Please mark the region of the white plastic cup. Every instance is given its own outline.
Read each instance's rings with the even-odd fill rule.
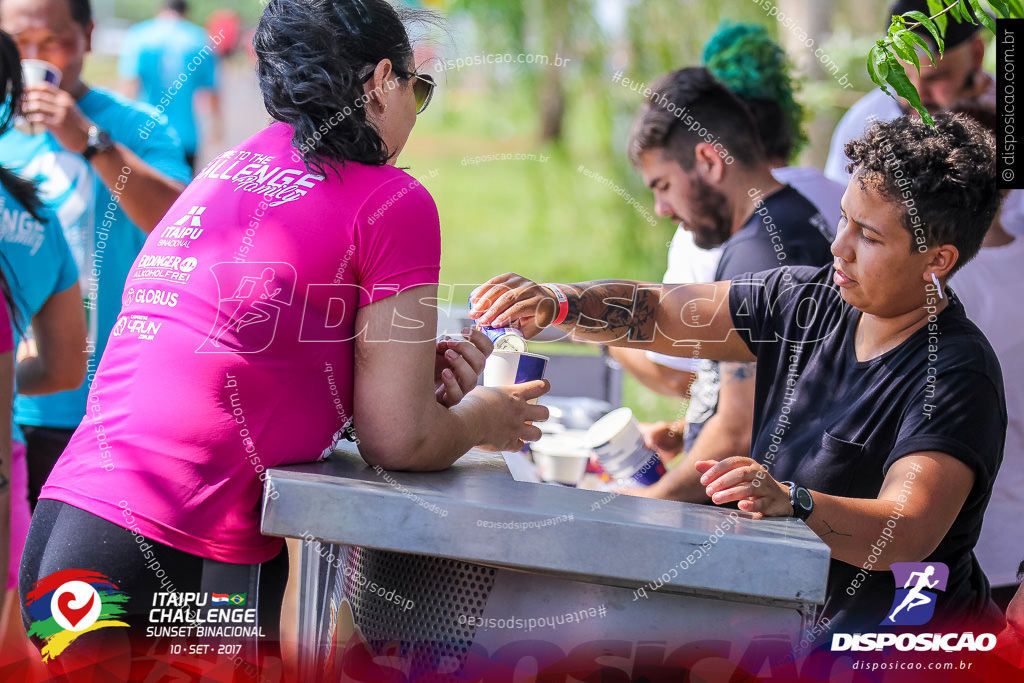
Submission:
[[[25,86],[46,82],[58,87],[62,77],[60,69],[46,61],[34,59],[25,59],[21,61],[23,82]],[[46,131],[46,126],[42,124],[31,124],[24,117],[19,115],[14,123],[18,130],[30,135],[40,134]]]
[[[585,474],[587,465],[592,455],[591,449],[577,436],[570,436],[562,434],[547,434],[538,441],[530,444],[530,449],[541,480],[573,487],[578,486]]]
[[[543,379],[549,358],[540,354],[512,351],[493,351],[486,361],[483,376],[483,386],[506,386]],[[538,399],[531,399],[528,403],[535,404]]]
[[[665,472],[665,467],[657,453],[645,446],[638,422],[628,407],[621,407],[610,412],[593,424],[587,432],[587,443],[593,450],[603,468],[621,487],[645,487],[656,483]]]

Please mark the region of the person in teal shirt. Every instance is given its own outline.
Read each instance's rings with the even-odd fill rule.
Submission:
[[[38,334],[39,353],[31,353],[17,368],[18,388],[27,393],[42,393],[74,389],[81,385],[86,373],[86,326],[77,268],[56,217],[41,203],[34,185],[0,165],[0,285],[11,314],[11,331],[0,342],[8,348],[17,348],[29,322]],[[0,596],[4,590],[17,587],[18,568],[30,518],[27,484],[26,448],[24,437],[13,419],[10,400],[4,395],[0,446],[6,453],[0,456]],[[8,95],[0,107],[0,136],[10,128],[19,109],[23,91],[20,58],[17,47],[7,34],[0,32],[0,89]]]
[[[167,0],[155,18],[137,24],[128,31],[123,42],[118,68],[124,94],[147,103],[166,116],[182,143],[189,164],[194,173],[199,136],[194,107],[196,94],[207,94],[211,128],[210,142],[216,144],[221,138],[220,107],[217,83],[217,55],[205,29],[186,20],[187,6],[185,0]],[[215,36],[212,41],[219,42],[219,37]]]
[[[0,27],[14,38],[22,57],[48,61],[63,74],[58,87],[45,82],[27,85],[21,109],[28,122],[47,128],[42,134],[28,135],[14,128],[0,136],[0,163],[38,183],[42,199],[55,213],[76,262],[88,320],[88,375],[80,389],[41,396],[16,396],[14,417],[25,433],[28,451],[30,501],[35,499],[49,472],[84,415],[88,388],[119,312],[125,279],[146,237],[180,194],[190,175],[179,140],[156,111],[103,89],[90,87],[81,80],[82,65],[92,37],[93,22],[89,0],[29,0],[16,3],[0,0]]]

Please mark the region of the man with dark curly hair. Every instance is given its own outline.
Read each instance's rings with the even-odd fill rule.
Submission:
[[[751,456],[694,463],[706,493],[716,505],[733,503],[756,518],[797,516],[832,549],[824,613],[834,633],[865,633],[902,627],[903,619],[885,621],[903,598],[895,590],[910,587],[901,572],[935,577],[931,618],[921,606],[909,615],[930,631],[998,631],[1002,621],[973,552],[1001,460],[1007,419],[1001,373],[994,351],[944,281],[977,253],[999,205],[993,145],[983,129],[972,120],[942,113],[932,129],[914,116],[877,124],[846,148],[855,173],[842,200],[843,218],[831,249],[835,261],[825,268],[783,267],[709,284],[667,285],[613,281],[541,286],[513,273],[495,277],[475,292],[478,299],[496,303],[470,312],[479,324],[500,326],[519,321],[528,337],[553,321],[556,286],[566,295],[568,312],[560,329],[579,337],[608,344],[736,362],[756,361],[756,393]]]

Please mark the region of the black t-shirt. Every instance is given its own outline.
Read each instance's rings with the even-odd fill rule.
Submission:
[[[785,265],[822,266],[832,261],[827,221],[812,202],[791,186],[786,185],[759,202],[748,221],[722,245],[714,281],[725,281],[746,273],[761,271]],[[717,411],[718,395],[720,384],[718,363],[702,360],[690,391],[691,408],[687,412],[687,444],[692,443],[708,418]]]
[[[948,307],[897,347],[876,358],[859,363],[855,355],[855,331],[861,312],[844,301],[832,281],[833,268],[781,268],[732,280],[729,305],[734,325],[757,358],[756,395],[751,457],[763,464],[777,481],[793,481],[814,491],[851,498],[876,498],[889,467],[901,457],[920,451],[941,451],[967,464],[975,473],[974,486],[946,536],[926,561],[945,563],[949,568],[948,585],[938,598],[934,620],[964,621],[982,618],[989,608],[989,585],[973,554],[1002,454],[1007,420],[1001,372],[995,353],[981,331],[968,320],[959,301],[952,297]],[[878,631],[893,598],[894,582],[887,565],[875,571],[832,560],[824,614],[833,621],[832,631]],[[907,502],[915,494],[913,479],[901,485]],[[898,543],[898,519],[893,533]]]
[[[755,211],[740,230],[723,243],[714,281],[730,280],[737,275],[766,270],[786,265],[822,266],[833,261],[830,249],[831,240],[827,221],[809,199],[787,184],[757,204]]]

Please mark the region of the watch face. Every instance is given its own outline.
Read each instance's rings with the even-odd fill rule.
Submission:
[[[806,510],[810,510],[812,508],[813,502],[812,498],[808,490],[804,488],[798,488],[796,494],[796,500],[800,507]]]

